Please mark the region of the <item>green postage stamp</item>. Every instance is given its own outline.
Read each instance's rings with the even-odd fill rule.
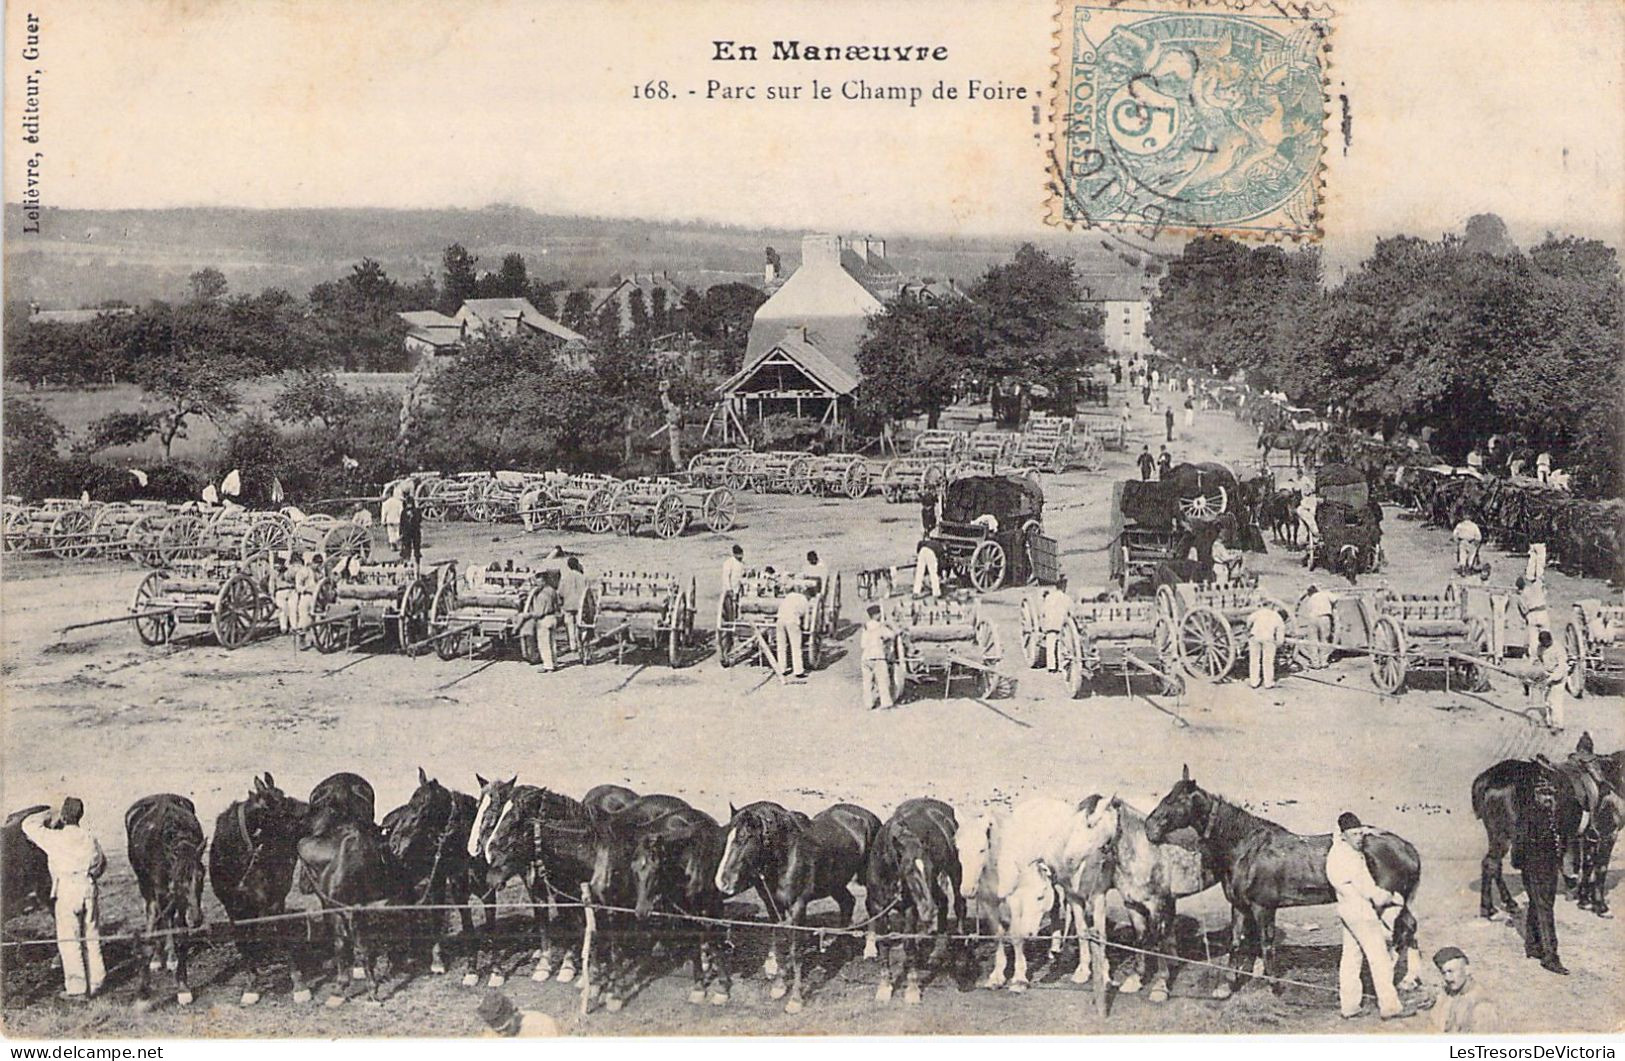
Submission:
[[[1327,127],[1326,73],[1330,56],[1331,12],[1321,5],[1081,4],[1063,0],[1058,11],[1048,221],[1062,225],[1136,230],[1149,237],[1164,232],[1215,232],[1262,239],[1314,239],[1319,236],[1322,151]]]

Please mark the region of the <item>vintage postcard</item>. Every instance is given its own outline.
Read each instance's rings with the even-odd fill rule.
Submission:
[[[1619,250],[1625,231],[1625,8],[1613,0],[1062,0],[673,0],[8,0],[5,11],[3,452],[0,456],[0,1026],[10,1040],[570,1036],[1235,1035],[1389,1036],[1384,1043],[1620,1034],[1625,963],[1615,842],[1625,821],[1625,347]]]

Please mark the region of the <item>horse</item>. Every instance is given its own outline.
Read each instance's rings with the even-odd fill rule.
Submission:
[[[722,859],[725,840],[723,827],[705,813],[692,808],[662,817],[656,827],[638,831],[629,868],[633,879],[635,916],[641,923],[660,906],[678,912],[720,919],[724,912],[723,894],[715,886],[715,876]],[[731,986],[727,939],[721,925],[701,923],[694,935],[693,966],[694,984],[688,1000],[695,1005],[707,1000],[716,1007],[728,1004]]]
[[[379,1001],[375,948],[368,944],[373,918],[353,907],[380,907],[394,895],[394,864],[374,818],[375,799],[372,786],[357,774],[339,772],[317,784],[311,794],[305,835],[297,843],[301,892],[315,894],[332,927],[334,980],[326,1004],[339,1007],[348,999],[343,974],[345,957],[350,958],[350,980],[367,979],[369,1000]]]
[[[1257,944],[1253,975],[1272,977],[1276,950],[1275,914],[1282,907],[1332,904],[1337,898],[1325,874],[1325,860],[1331,844],[1331,834],[1299,835],[1202,789],[1191,777],[1187,765],[1181,777],[1147,817],[1144,830],[1150,843],[1163,843],[1177,830],[1191,828],[1199,834],[1204,873],[1215,875],[1232,907],[1231,957],[1232,977],[1214,988],[1213,998],[1228,999],[1241,975],[1236,961],[1248,944]],[[1421,862],[1414,845],[1391,833],[1374,829],[1364,844],[1365,857],[1375,884],[1403,896],[1406,905],[1394,924],[1393,945],[1406,954],[1406,973],[1402,986],[1419,984],[1420,956],[1415,937],[1416,920],[1410,908],[1420,878]]]
[[[912,934],[931,929],[937,937],[928,960],[937,961],[947,952],[950,906],[954,913],[956,925],[963,927],[966,910],[961,869],[956,847],[957,819],[951,806],[933,799],[916,797],[901,804],[874,835],[865,869],[865,903],[871,926],[878,924],[882,931],[888,931],[894,914],[900,915],[903,933]],[[905,980],[904,1003],[914,1005],[921,1001],[917,939],[905,939],[888,945],[874,999],[883,1004],[892,998],[896,979],[892,959],[901,951]]]
[[[406,906],[436,906],[460,904],[455,913],[465,937],[473,938],[474,926],[468,903],[478,891],[483,914],[483,931],[489,936],[494,924],[494,896],[483,889],[486,868],[482,857],[467,855],[463,841],[473,824],[478,802],[472,796],[446,788],[419,768],[418,785],[408,803],[389,812],[381,824],[391,858],[397,868],[395,901]],[[430,961],[430,973],[438,976],[447,972],[444,945],[450,933],[453,911],[432,911],[425,920],[433,928]],[[475,947],[470,950],[466,975],[473,975]]]
[[[209,851],[208,876],[211,888],[232,922],[282,916],[293,880],[299,840],[303,834],[309,805],[284,795],[268,772],[256,778],[246,798],[232,802],[216,819]],[[261,973],[272,939],[283,938],[295,1003],[309,1001],[311,992],[303,985],[299,951],[291,935],[280,924],[233,924],[234,941],[246,968],[247,980],[239,1003],[252,1007],[261,999]]]
[[[1520,819],[1530,811],[1537,779],[1544,771],[1553,773],[1557,782],[1556,828],[1565,845],[1573,873],[1565,875],[1580,908],[1607,917],[1606,884],[1607,866],[1625,814],[1622,780],[1625,770],[1625,750],[1597,757],[1578,750],[1574,760],[1560,765],[1537,760],[1503,760],[1478,774],[1471,789],[1473,811],[1485,827],[1488,849],[1481,863],[1480,890],[1481,916],[1492,919],[1496,913],[1495,892],[1510,915],[1519,909],[1502,875],[1502,861],[1516,841]],[[1590,741],[1584,734],[1580,740],[1582,750]]]
[[[1135,929],[1135,945],[1139,950],[1132,962],[1134,970],[1125,977],[1119,989],[1125,995],[1139,992],[1148,973],[1151,987],[1148,997],[1153,1004],[1167,1001],[1169,971],[1163,947],[1169,945],[1178,899],[1201,892],[1216,883],[1216,878],[1193,847],[1175,842],[1152,843],[1146,831],[1146,815],[1114,796],[1104,801],[1094,795],[1078,806],[1088,816],[1099,842],[1099,856],[1104,863],[1107,886],[1119,894]]]
[[[52,910],[52,879],[46,854],[22,833],[21,822],[30,815],[50,809],[47,805],[34,805],[9,814],[0,830],[0,924],[36,909]]]
[[[542,825],[552,826],[549,839],[556,843],[563,838],[559,825],[584,827],[637,803],[639,796],[620,786],[599,786],[580,801],[545,788],[518,784],[511,778],[499,799],[492,785],[482,783],[482,792],[469,840],[486,859],[485,889],[493,896],[512,879],[522,880],[531,904],[534,931],[539,944],[534,953],[537,963],[530,978],[539,983],[553,977],[553,941],[546,925],[556,899],[562,896],[567,902],[579,901],[579,885],[591,879],[591,853],[582,854],[577,866],[557,865],[559,851],[543,852],[540,837]],[[570,983],[576,976],[575,956],[567,950],[556,975],[561,983]],[[486,981],[490,987],[501,987],[507,978],[493,966]],[[554,861],[544,864],[543,857],[551,853]]]
[[[190,931],[203,927],[201,900],[204,886],[204,833],[191,799],[168,793],[146,796],[134,802],[125,813],[127,852],[145,906],[148,961],[143,965],[137,1005],[139,1011],[150,1006],[150,975],[159,969],[161,954],[167,954],[167,967],[175,976],[177,1005],[186,1006],[194,1001],[187,975]]]
[[[1261,429],[1257,442],[1257,447],[1261,452],[1261,463],[1268,468],[1271,453],[1275,450],[1284,450],[1289,454],[1291,467],[1296,470],[1300,465],[1300,452],[1306,441],[1306,433],[1294,428]]]
[[[1055,905],[1056,891],[1049,878],[1033,861],[1018,866],[1016,878],[1006,888],[1001,886],[997,859],[1010,826],[1008,812],[995,811],[982,815],[956,832],[955,841],[962,872],[961,896],[974,901],[979,926],[991,929],[995,939],[994,965],[983,985],[991,990],[1006,986],[1006,942],[1013,953],[1014,975],[1008,982],[1011,993],[1023,993],[1030,987],[1025,950],[1026,939],[1039,935],[1045,913]]]
[[[1260,516],[1265,526],[1269,527],[1273,540],[1278,544],[1289,544],[1295,547],[1299,544],[1299,532],[1303,525],[1298,513],[1298,507],[1302,499],[1301,491],[1294,489],[1278,489],[1261,502]]]
[[[808,903],[825,897],[834,900],[839,907],[843,924],[849,924],[856,904],[848,886],[864,868],[881,822],[874,814],[853,804],[836,804],[811,819],[764,800],[730,811],[723,854],[714,878],[717,889],[728,897],[754,886],[772,920],[790,927],[788,950],[793,982],[784,1010],[794,1014],[804,1008],[800,932]],[[777,938],[770,932],[770,950],[763,971],[771,980],[770,997],[775,1000],[785,997],[786,986],[777,958]]]

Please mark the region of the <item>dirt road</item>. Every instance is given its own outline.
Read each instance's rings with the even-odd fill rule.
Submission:
[[[578,793],[605,781],[680,795],[719,818],[734,804],[765,798],[813,811],[839,799],[862,803],[883,816],[907,796],[934,795],[966,810],[1028,794],[1115,793],[1148,810],[1188,764],[1199,781],[1300,832],[1326,832],[1343,809],[1411,838],[1425,858],[1418,909],[1423,947],[1462,946],[1511,1026],[1532,1029],[1619,1029],[1624,932],[1560,899],[1557,923],[1571,977],[1551,977],[1526,960],[1512,926],[1477,919],[1477,873],[1484,840],[1467,800],[1472,776],[1501,757],[1566,753],[1584,728],[1607,750],[1625,741],[1625,699],[1595,693],[1571,706],[1569,730],[1555,736],[1530,721],[1522,689],[1502,678],[1482,697],[1426,685],[1395,698],[1379,697],[1356,659],[1260,693],[1237,681],[1191,687],[1176,703],[1103,682],[1091,698],[1067,700],[1051,677],[1019,665],[1018,589],[994,594],[990,606],[1004,644],[1008,695],[986,702],[921,689],[893,713],[860,711],[853,636],[804,684],[781,685],[754,668],[721,669],[709,654],[673,671],[657,660],[569,667],[547,676],[514,661],[493,666],[380,656],[361,661],[303,653],[274,638],[229,653],[211,645],[147,650],[121,625],[57,641],[61,624],[122,611],[142,573],[127,565],[7,564],[4,592],[4,805],[8,809],[76,792],[113,859],[104,932],[133,928],[139,909],[122,851],[121,812],[139,795],[168,790],[192,796],[206,825],[264,769],[298,796],[330,772],[356,769],[376,784],[381,811],[407,798],[420,765],[452,787],[471,790],[476,770]],[[739,982],[728,1008],[689,1008],[681,973],[654,978],[622,1013],[575,1018],[576,990],[519,979],[510,988],[520,1005],[552,1012],[570,1030],[592,1033],[1186,1032],[1379,1030],[1374,1016],[1348,1025],[1335,1012],[1338,924],[1329,906],[1282,913],[1282,961],[1294,985],[1279,998],[1255,985],[1227,1004],[1209,1001],[1210,974],[1194,966],[1176,978],[1173,1000],[1160,1006],[1122,995],[1103,1024],[1087,991],[1064,982],[1069,965],[1024,998],[936,979],[919,1007],[872,1003],[874,969],[841,940],[821,960],[806,1011],[789,1017],[767,999],[759,971]],[[664,542],[457,525],[430,528],[426,558],[535,559],[557,542],[584,554],[589,571],[620,566],[695,574],[701,587],[700,627],[710,628],[722,559],[737,540],[752,563],[795,567],[810,547],[847,576],[847,617],[856,613],[852,571],[908,558],[919,527],[915,505],[746,495],[739,529]],[[393,980],[383,1007],[293,1007],[282,991],[243,1011],[229,949],[215,947],[200,965],[197,1005],[133,1015],[127,965],[108,998],[79,1009],[56,1003],[48,960],[8,953],[4,1017],[10,1035],[462,1035],[476,1030],[475,997],[450,978]],[[1111,482],[1128,475],[1138,442],[1099,473],[1073,472],[1046,480],[1046,520],[1075,586],[1105,582]],[[1442,589],[1450,561],[1446,536],[1390,513],[1385,523],[1389,584],[1418,591]],[[1175,458],[1252,460],[1251,431],[1225,414],[1204,413]],[[1228,923],[1217,891],[1181,903],[1185,956],[1202,958],[1205,936]],[[1309,580],[1294,554],[1277,551],[1248,560],[1275,596],[1295,601]],[[1553,574],[1554,614],[1606,587]],[[9,927],[23,936],[43,935],[48,922],[36,914]],[[760,966],[757,942],[740,938],[739,968]],[[1162,424],[1143,413],[1138,427],[1155,451]],[[1420,1018],[1380,1026],[1382,1031],[1425,1030]]]

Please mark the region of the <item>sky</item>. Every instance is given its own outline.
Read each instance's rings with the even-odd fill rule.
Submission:
[[[44,201],[64,207],[287,206],[475,207],[502,201],[543,211],[847,231],[1024,236],[1042,229],[1045,141],[1032,100],[808,100],[812,80],[912,86],[999,82],[1049,96],[1053,7],[1049,0],[833,0],[815,4],[696,2],[525,2],[521,0],[30,0],[6,5],[5,199],[19,201],[27,152],[40,150]],[[1625,229],[1625,6],[1608,0],[1335,0],[1331,95],[1350,97],[1353,137],[1345,155],[1332,118],[1325,208],[1328,255],[1363,250],[1375,235],[1404,231],[1432,237],[1483,211],[1499,213],[1525,244],[1551,229],[1619,240]],[[946,46],[948,60],[918,64],[712,62],[715,39],[758,44],[765,55],[774,39]],[[801,100],[705,100],[709,83],[803,86]],[[24,75],[39,70],[40,145],[19,142]],[[22,60],[28,11],[40,16],[39,60]],[[672,99],[635,100],[634,89],[665,79]]]

